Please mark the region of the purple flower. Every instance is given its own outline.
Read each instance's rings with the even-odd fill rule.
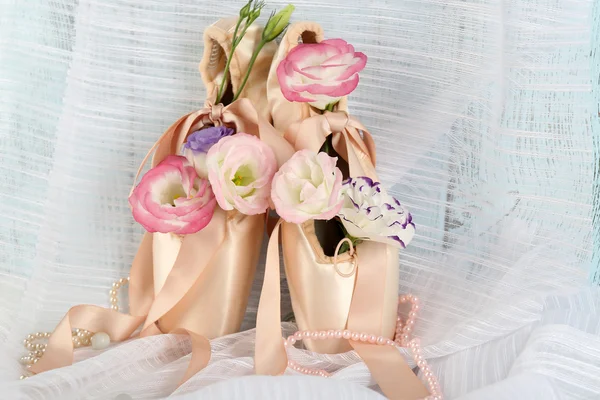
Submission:
[[[187,139],[182,148],[182,153],[194,167],[198,175],[202,178],[208,178],[208,172],[206,162],[207,153],[209,149],[223,138],[234,134],[234,130],[224,126],[219,126],[217,127],[211,127],[194,132],[187,137]]]
[[[210,148],[222,138],[234,134],[234,130],[225,126],[218,126],[216,127],[211,127],[196,131],[189,135],[186,142],[183,146],[182,152],[185,152],[185,149],[189,149],[195,152],[207,153]]]
[[[377,241],[405,248],[414,236],[415,228],[411,214],[402,206],[398,200],[387,194],[380,184],[367,177],[357,177],[346,180],[343,184],[344,204],[338,215],[347,231],[351,236],[361,239]]]

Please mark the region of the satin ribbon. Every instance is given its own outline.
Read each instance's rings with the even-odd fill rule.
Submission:
[[[180,301],[194,283],[207,278],[202,272],[219,249],[227,233],[227,213],[215,213],[209,224],[201,231],[184,237],[178,256],[161,290],[154,296],[152,251],[152,233],[145,234],[132,264],[129,286],[130,315],[93,305],[81,305],[71,308],[51,335],[44,355],[30,368],[31,372],[37,373],[73,364],[72,329],[77,328],[95,332],[106,332],[113,342],[127,340],[142,325],[140,337],[165,333],[159,329],[160,319]],[[293,155],[293,148],[269,123],[259,116],[249,100],[241,99],[225,107],[208,102],[203,109],[186,115],[173,124],[154,144],[144,159],[136,176],[136,181],[149,157],[154,153],[152,167],[156,166],[169,155],[178,153],[188,135],[206,125],[225,125],[236,128],[236,132],[243,132],[257,136],[272,148],[280,165]],[[199,333],[182,326],[176,326],[167,333],[182,333],[190,336],[192,343],[192,355],[190,363],[181,382],[188,379],[207,365],[210,359],[210,344],[208,339]],[[209,249],[199,253],[198,248]]]
[[[291,125],[284,135],[296,150],[307,149],[318,152],[329,135],[333,135],[332,143],[337,153],[348,162],[351,176],[367,176],[377,180],[374,167],[375,160],[375,146],[371,135],[362,124],[344,112],[326,112]],[[287,355],[282,342],[280,319],[279,248],[279,222],[276,226],[270,239],[264,279],[257,316],[255,367],[257,374],[275,375],[282,374],[287,366]],[[356,271],[357,275],[349,313],[347,326],[350,330],[379,335],[381,327],[385,288],[385,267],[387,246],[379,243],[365,242],[356,248],[359,262]],[[398,350],[394,347],[350,341],[351,345],[367,365],[377,383],[388,397],[395,400],[413,400],[427,396],[428,392],[424,385],[412,371]]]

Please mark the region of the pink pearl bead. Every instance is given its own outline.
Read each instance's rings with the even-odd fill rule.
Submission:
[[[421,308],[419,304],[413,304],[412,309],[412,310],[416,312],[417,311],[421,309],[419,308]]]
[[[403,329],[404,332],[407,333],[413,332],[411,331],[413,330],[411,326],[405,326]]]
[[[431,370],[429,366],[427,366],[423,368],[423,373],[426,374],[428,373],[432,375],[432,374]]]
[[[377,336],[375,335],[369,335],[368,340],[369,343],[376,343],[377,340]]]
[[[415,362],[422,362],[424,360],[422,356],[418,355],[415,357],[414,358]]]
[[[284,343],[283,343],[285,347],[289,346],[289,344],[287,340],[284,340]]]
[[[365,333],[361,333],[359,337],[359,340],[363,342],[369,341],[368,340],[369,335]]]
[[[341,330],[336,330],[334,334],[335,338],[339,339],[342,338],[343,334]]]
[[[351,340],[356,341],[358,341],[360,336],[360,334],[356,332],[352,332],[351,336]]]
[[[406,322],[406,326],[414,326],[415,322],[415,320],[413,319],[408,319]]]
[[[295,337],[299,340],[301,340],[303,337],[303,332],[301,331],[297,331],[296,333],[295,331],[294,337]]]
[[[386,340],[386,345],[391,346],[392,346],[396,343],[393,340],[389,339]]]
[[[327,332],[327,337],[330,338],[334,338],[335,336],[335,331],[331,331],[333,330]]]
[[[416,338],[411,341],[417,345],[420,345],[420,339]]]
[[[420,299],[416,296],[413,295],[412,298],[412,302],[413,304],[418,303],[419,303]]]
[[[314,340],[318,339],[319,335],[319,332],[318,331],[314,331],[309,333],[310,336],[308,337],[311,339],[316,339]]]
[[[409,336],[410,335],[404,334],[401,336],[402,340],[407,341],[409,340]]]
[[[290,337],[286,340],[291,344],[289,345],[294,345],[296,342],[297,341],[295,337],[291,336],[293,337]]]
[[[382,338],[381,336],[377,338],[377,343],[378,345],[382,345],[385,344],[385,343],[387,339],[383,337]]]
[[[320,334],[318,335],[321,340],[326,339],[328,334],[326,331],[322,331],[318,333]]]
[[[345,339],[350,339],[351,335],[351,332],[348,330],[344,330],[342,333],[342,337]]]
[[[417,317],[417,313],[413,311],[411,311],[410,313],[409,311],[408,318],[411,319],[415,319]]]
[[[421,368],[425,366],[426,364],[426,362],[425,361],[421,361],[416,364]]]
[[[401,303],[405,303],[407,301],[407,297],[403,295],[404,296],[400,296],[400,299],[399,299]]]

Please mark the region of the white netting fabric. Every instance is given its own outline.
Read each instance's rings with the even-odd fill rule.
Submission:
[[[589,399],[600,395],[600,293],[588,286],[598,211],[594,206],[594,150],[598,92],[600,7],[591,0],[371,1],[332,0],[324,4],[297,0],[295,19],[315,20],[324,26],[327,37],[343,37],[370,57],[359,88],[350,98],[351,109],[376,137],[381,179],[412,210],[419,234],[401,258],[401,291],[417,294],[425,304],[415,334],[423,338],[425,355],[438,375],[447,398],[478,399]],[[0,388],[4,399],[111,399],[123,393],[137,399],[162,398],[172,393],[188,362],[189,343],[175,336],[152,337],[115,346],[93,358],[91,349],[78,351],[76,365],[19,382],[21,341],[30,331],[51,330],[70,306],[83,303],[107,305],[108,288],[115,279],[126,276],[143,230],[131,218],[126,199],[136,168],[149,146],[176,118],[203,104],[204,94],[197,68],[203,29],[219,17],[235,14],[243,2],[183,0],[33,0],[0,3]],[[367,369],[354,354],[323,356],[296,350],[293,359],[314,366],[340,369],[329,383],[286,379],[284,397],[277,382],[251,378],[223,386],[207,385],[252,373],[253,330],[213,341],[213,363],[175,392],[185,398],[232,398],[253,392],[282,399],[330,393],[339,380],[367,386],[372,384]],[[258,273],[243,329],[253,328],[261,278]],[[375,393],[354,389],[355,399],[376,397]],[[280,8],[286,2],[273,0],[269,6]],[[284,299],[283,313],[289,312],[289,299]]]

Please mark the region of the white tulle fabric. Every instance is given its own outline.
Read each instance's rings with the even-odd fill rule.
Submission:
[[[370,56],[358,90],[350,98],[351,109],[376,137],[380,179],[413,214],[418,235],[401,257],[401,291],[417,294],[425,305],[415,331],[448,399],[587,399],[600,397],[600,292],[589,285],[598,258],[595,249],[598,211],[594,181],[598,94],[600,8],[590,0],[377,1],[335,0],[320,3],[298,0],[295,20],[314,20],[324,25],[327,37],[342,37]],[[215,18],[235,14],[243,2],[180,0],[33,0],[0,4],[0,392],[5,399],[120,399],[158,399],[172,393],[188,362],[189,342],[178,336],[151,337],[113,346],[100,354],[90,349],[77,350],[75,365],[19,382],[22,338],[32,331],[51,330],[72,305],[85,303],[108,305],[108,291],[113,280],[126,276],[143,230],[132,219],[126,199],[137,166],[152,143],[177,117],[203,105],[204,94],[197,68],[202,51],[201,32]],[[181,398],[255,398],[268,399],[333,398],[378,399],[377,392],[359,388],[373,385],[367,369],[353,353],[325,356],[294,349],[291,359],[335,372],[330,380],[301,377],[291,371],[283,378],[245,377],[252,373],[254,327],[261,277],[259,270],[242,333],[214,340],[212,363],[174,393]],[[284,314],[290,311],[289,296],[284,296]],[[285,2],[273,0],[269,6],[281,8]]]

